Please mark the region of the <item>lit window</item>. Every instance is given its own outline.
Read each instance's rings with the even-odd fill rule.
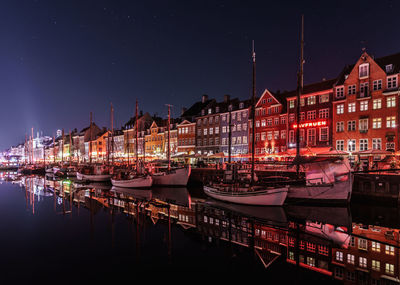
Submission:
[[[356,103],[352,102],[354,103],[349,103],[348,106],[348,112],[351,113],[356,111]]]
[[[386,104],[387,102],[386,106],[389,107],[395,107],[396,105],[396,98],[395,96],[391,96],[386,98]]]
[[[382,104],[381,103],[381,99],[374,99],[373,102],[373,109],[381,109]]]
[[[385,271],[387,274],[391,274],[392,276],[394,273],[394,265],[392,264],[386,263],[385,266]]]
[[[337,114],[343,114],[344,112],[344,104],[338,104],[337,107]]]
[[[359,257],[359,266],[365,268],[367,267],[367,259],[364,257]]]
[[[355,260],[355,256],[351,254],[347,254],[347,263],[352,264],[354,264]]]
[[[312,105],[316,104],[316,97],[315,96],[311,96],[307,98],[307,103],[308,105]]]
[[[394,255],[394,248],[393,246],[385,245],[385,253],[388,255]]]
[[[360,111],[367,111],[368,109],[368,101],[361,101],[360,104]]]
[[[377,129],[381,128],[382,124],[382,122],[381,118],[373,118],[373,123],[372,127],[373,129]]]
[[[372,265],[372,269],[376,271],[380,271],[380,261],[374,260],[372,260],[372,264],[370,265]]]
[[[343,261],[343,252],[337,251],[336,254],[336,260],[339,261]]]
[[[386,127],[389,128],[394,128],[396,125],[396,117],[394,116],[388,116],[390,117],[386,117]]]

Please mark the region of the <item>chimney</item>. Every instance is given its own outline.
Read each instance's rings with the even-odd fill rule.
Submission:
[[[230,95],[224,95],[224,102],[227,103],[230,101]]]
[[[181,117],[187,110],[187,108],[183,107],[182,106]]]
[[[208,95],[204,94],[203,96],[202,94],[202,103],[205,103],[208,99]]]

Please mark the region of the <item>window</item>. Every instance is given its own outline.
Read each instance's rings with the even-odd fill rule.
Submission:
[[[300,105],[301,107],[305,106],[305,99],[304,98],[300,98]]]
[[[344,96],[344,88],[343,86],[341,87],[336,87],[336,98],[343,98]]]
[[[396,125],[396,117],[394,116],[388,116],[390,117],[386,117],[386,127],[389,128],[394,128]]]
[[[368,109],[368,101],[361,101],[360,104],[360,111],[367,111]]]
[[[319,103],[324,103],[329,102],[329,94],[322,94],[324,95],[320,95],[319,99]]]
[[[366,64],[360,64],[359,67],[359,78],[364,78],[369,76],[369,63],[364,63]]]
[[[315,267],[315,258],[311,257],[307,257],[307,265],[312,266],[310,267]]]
[[[368,139],[361,139],[359,140],[360,146],[360,151],[368,150]],[[365,241],[364,239],[365,243],[366,245],[367,243],[366,239]],[[359,241],[359,245],[360,244],[360,240],[362,240],[361,238]]]
[[[381,80],[377,80],[373,81],[373,89],[374,91],[379,90],[383,89],[382,88],[382,80],[380,79]]]
[[[380,271],[380,261],[374,260],[372,260],[372,264],[370,265],[372,265],[372,269],[376,271]]]
[[[308,145],[312,145],[312,146],[316,144],[316,130],[315,128],[311,128],[307,130],[307,141]]]
[[[392,72],[393,68],[393,64],[389,64],[385,66],[386,73],[388,73]]]
[[[266,122],[263,118],[263,120],[261,120],[261,126],[264,127],[266,126]],[[268,126],[272,125],[271,124],[271,120],[269,118],[268,120]]]
[[[342,151],[344,151],[344,140],[337,140],[336,143],[336,149]]]
[[[307,98],[307,103],[308,105],[312,105],[316,104],[316,96],[311,96]]]
[[[299,121],[301,122],[305,120],[305,113],[303,112],[302,111],[299,115]]]
[[[203,131],[203,134],[206,135],[207,135],[207,129],[206,127]]]
[[[289,117],[289,122],[294,122],[295,116],[295,114],[290,114]]]
[[[281,139],[286,139],[286,130],[282,130],[281,133]]]
[[[275,118],[274,119],[274,125],[278,125],[279,123],[279,118],[277,117]]]
[[[385,245],[385,253],[388,255],[392,255],[393,257],[394,253],[394,247],[389,245]]]
[[[337,122],[336,125],[336,132],[343,132],[344,130],[344,122]]]
[[[351,95],[356,94],[356,85],[349,85],[348,88],[348,94]]]
[[[365,82],[360,84],[360,95],[361,99],[363,97],[369,97],[370,93],[369,95],[369,83],[367,82]]]
[[[372,127],[373,129],[377,129],[381,128],[382,124],[382,122],[381,118],[373,118],[373,123]]]
[[[348,112],[351,113],[356,111],[356,103],[352,102],[354,103],[349,103],[348,106]]]
[[[364,132],[368,130],[368,120],[367,118],[365,119],[360,119],[359,122],[359,128],[360,132]]]
[[[321,141],[328,141],[329,137],[329,128],[327,127],[321,127],[319,131],[320,136],[319,139]]]
[[[349,139],[347,143],[347,148],[349,152],[354,152],[356,149],[356,140],[354,139]]]
[[[386,100],[386,105],[388,108],[391,107],[395,107],[396,105],[396,97],[394,96],[389,96],[391,97],[387,97]]]
[[[294,143],[294,130],[290,130],[289,133],[289,141],[290,143]]]
[[[339,279],[343,279],[343,272],[344,272],[343,268],[339,267],[335,267],[335,277]]]
[[[219,127],[215,127],[215,134],[219,134]]]
[[[318,245],[318,253],[322,255],[328,256],[329,254],[329,248],[326,246],[322,245]]]
[[[295,100],[290,100],[289,103],[289,108],[294,108],[295,106]]]
[[[372,149],[377,150],[381,150],[382,145],[381,138],[373,138],[372,141]],[[380,251],[380,244],[378,243],[376,243],[378,246],[377,250],[374,251]],[[374,245],[375,242],[372,242],[372,250],[374,250]]]
[[[386,150],[393,151],[395,150],[395,143],[393,142],[389,142],[387,143],[386,144]]]
[[[286,116],[282,116],[281,119],[281,124],[286,124]]]
[[[348,131],[355,131],[356,129],[356,121],[354,120],[352,121],[348,121]]]
[[[381,109],[382,105],[381,103],[381,99],[374,99],[373,102],[373,109]]]
[[[394,265],[392,264],[386,263],[385,266],[385,271],[387,274],[391,274],[392,276],[394,273]]]
[[[319,118],[329,118],[329,109],[320,109],[319,112]]]
[[[351,254],[347,254],[347,263],[352,264],[354,264],[355,260],[355,256]]]
[[[387,77],[387,89],[396,88],[397,86],[397,75],[389,77]]]
[[[367,267],[367,259],[364,257],[359,257],[359,266],[365,268]]]
[[[312,110],[314,111],[308,111],[307,114],[307,120],[315,120],[316,118],[316,110]]]
[[[213,128],[210,128],[209,130],[209,134],[212,135],[213,135]]]
[[[336,259],[337,261],[341,261],[342,263],[343,259],[343,252],[337,251],[336,252]]]
[[[268,118],[267,121],[267,126],[272,126],[272,118]],[[265,120],[264,122],[264,127],[265,125]]]
[[[337,114],[343,114],[344,112],[344,104],[338,104],[337,107]]]

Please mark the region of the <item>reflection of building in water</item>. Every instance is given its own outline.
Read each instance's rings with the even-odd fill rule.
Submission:
[[[359,224],[353,224],[353,234],[351,237],[349,247],[346,249],[335,248],[332,252],[332,263],[334,266],[334,277],[343,281],[347,284],[354,282],[370,284],[396,284],[400,283],[399,276],[399,230],[376,226],[366,226]]]

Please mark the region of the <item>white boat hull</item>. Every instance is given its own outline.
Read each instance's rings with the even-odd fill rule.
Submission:
[[[230,192],[220,191],[215,187],[208,186],[204,186],[204,192],[209,196],[215,199],[232,203],[249,205],[268,206],[279,206],[283,205],[288,193],[288,186],[278,188],[261,190],[246,192]]]
[[[311,202],[320,203],[339,203],[337,204],[349,203],[350,201],[352,190],[352,179],[348,179],[347,181],[343,181],[335,182],[331,185],[320,185],[298,186],[290,186],[288,194],[288,200],[297,200],[302,201],[306,203],[313,203]]]
[[[130,188],[149,188],[152,186],[153,182],[153,180],[151,176],[145,176],[141,177],[137,177],[132,179],[122,180],[117,180],[111,179],[112,185],[117,187]]]
[[[90,175],[82,174],[78,172],[77,173],[77,178],[78,180],[95,181],[100,182],[105,181],[109,181],[111,179],[111,175],[107,174],[97,175]]]
[[[171,171],[170,173],[164,172],[156,173],[152,175],[153,181],[153,185],[158,185],[179,186],[186,186],[188,182],[190,174],[190,168],[180,168]]]

